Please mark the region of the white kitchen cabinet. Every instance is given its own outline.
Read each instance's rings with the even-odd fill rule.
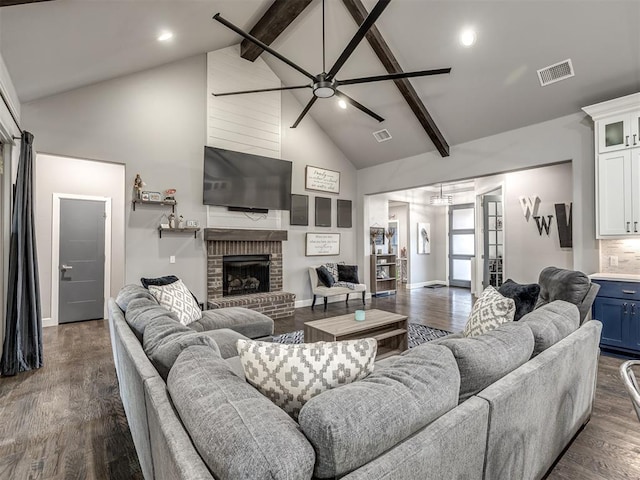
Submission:
[[[595,123],[596,212],[596,238],[603,238],[640,236],[640,93],[635,94],[583,108],[593,119]]]

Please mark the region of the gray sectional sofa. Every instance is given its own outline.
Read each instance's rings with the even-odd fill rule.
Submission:
[[[127,286],[109,304],[109,321],[120,392],[145,479],[281,479],[342,478],[346,480],[459,479],[540,479],[590,416],[594,397],[601,325],[596,319],[581,324],[577,307],[557,300],[480,337],[466,338],[454,334],[376,363],[375,371],[366,379],[322,393],[308,401],[296,422],[246,382],[233,348],[237,338],[266,336],[265,326],[245,311],[224,312],[223,318],[209,317],[198,322],[199,331],[182,326],[141,287]]]

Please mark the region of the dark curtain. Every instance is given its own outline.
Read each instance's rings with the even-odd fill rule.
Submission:
[[[33,135],[25,130],[21,138],[21,146],[11,223],[9,267],[5,337],[0,369],[1,375],[14,375],[19,372],[40,368],[43,364],[42,339],[42,327],[35,234],[33,203],[33,155],[32,151]]]

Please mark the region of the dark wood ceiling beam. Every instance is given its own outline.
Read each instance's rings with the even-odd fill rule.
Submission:
[[[0,7],[10,6],[24,4],[40,2],[47,1],[53,1],[51,0],[0,0]]]
[[[397,87],[422,126],[440,153],[444,157],[449,156],[449,146],[444,137],[408,79],[398,79],[394,81]],[[375,25],[370,28],[366,35],[366,38],[388,73],[402,73],[403,71],[399,63],[391,51],[388,45]],[[368,13],[361,0],[342,0],[350,14],[358,25],[362,24]]]
[[[260,40],[267,45],[270,45],[313,0],[275,0],[266,12],[258,21],[249,33]],[[241,42],[241,57],[252,62],[256,60],[264,50],[246,39]]]

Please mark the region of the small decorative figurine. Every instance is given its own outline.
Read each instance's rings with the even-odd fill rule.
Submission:
[[[142,189],[145,184],[142,180],[140,176],[140,174],[137,174],[134,181],[134,187],[135,195],[137,199],[141,199],[141,195]]]
[[[180,229],[184,229],[185,225],[183,216],[181,214],[178,219],[178,228]]]
[[[169,224],[169,228],[176,228],[176,218],[174,213],[170,213],[168,217]]]

